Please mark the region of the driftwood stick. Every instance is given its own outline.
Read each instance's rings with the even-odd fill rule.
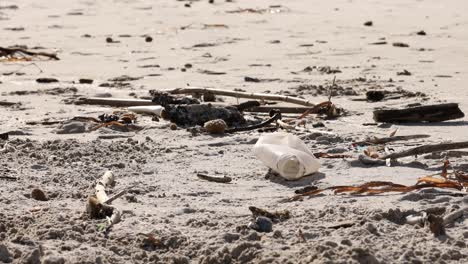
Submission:
[[[123,107],[140,106],[157,105],[150,100],[140,99],[135,99],[127,98],[129,99],[121,98],[103,98],[92,97],[88,98],[81,98],[74,104],[105,105],[115,107]],[[260,106],[241,110],[246,112],[263,113],[268,113],[272,110],[278,110],[282,113],[300,114],[315,108],[305,107],[299,107],[277,106]],[[3,103],[8,106],[17,103],[4,102],[0,102],[0,106]],[[223,104],[211,103],[213,105],[227,105]],[[233,106],[237,107],[236,105]],[[314,111],[310,112],[313,113]]]
[[[460,110],[458,104],[454,103],[445,104],[429,105],[409,108],[401,109],[379,110],[374,111],[374,120],[377,122],[387,122],[391,123],[406,122],[439,122],[448,120],[461,118],[464,117],[464,113]]]
[[[19,179],[17,177],[7,176],[0,176],[0,179],[12,180],[15,181]]]
[[[276,113],[274,116],[267,120],[258,124],[253,125],[244,127],[237,127],[225,130],[225,133],[231,133],[244,131],[248,131],[258,129],[266,126],[276,121],[277,120],[281,119],[281,113]]]
[[[232,178],[226,176],[222,177],[218,177],[212,176],[206,174],[198,173],[197,176],[198,178],[209,181],[213,182],[222,183],[228,183],[232,181]]]
[[[353,143],[359,145],[368,144],[384,144],[396,141],[400,141],[416,139],[427,138],[431,136],[429,135],[419,134],[421,135],[417,135],[397,136],[380,138],[373,138],[363,141]]]
[[[457,210],[453,212],[446,215],[443,219],[444,225],[448,225],[453,223],[454,222],[459,218],[460,218],[465,214],[463,213],[468,213],[468,207],[464,206],[466,207]]]
[[[77,101],[74,103],[77,104],[102,105],[117,107],[141,106],[156,105],[151,100],[137,99],[129,99],[107,98],[102,98],[92,97],[90,98],[81,98]]]
[[[0,47],[0,56],[12,56],[13,54],[18,52],[23,53],[30,56],[40,56],[47,57],[54,60],[60,60],[57,56],[56,54],[41,52],[34,52],[19,48],[8,48]]]
[[[0,101],[0,106],[11,106],[17,104],[19,104],[15,102],[1,101]]]
[[[314,106],[315,104],[307,100],[295,97],[286,96],[280,95],[267,94],[257,93],[252,93],[232,91],[219,89],[215,89],[196,87],[188,87],[186,88],[180,88],[167,90],[163,90],[160,92],[165,92],[173,94],[198,94],[211,93],[215,95],[219,95],[228,96],[239,98],[260,99],[260,100],[281,101],[300,105],[309,106]]]
[[[381,157],[378,158],[382,160],[389,159],[395,159],[405,157],[412,156],[429,153],[445,151],[455,149],[459,149],[468,148],[468,141],[463,141],[465,142],[443,143],[439,144],[425,145],[413,148],[399,152],[392,153]]]

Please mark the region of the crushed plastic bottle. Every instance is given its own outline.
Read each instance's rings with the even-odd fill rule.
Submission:
[[[308,175],[315,173],[320,168],[320,164],[313,154],[307,147],[302,140],[292,134],[282,133],[263,134],[258,140],[253,149],[255,156],[267,166],[288,180],[296,180]]]

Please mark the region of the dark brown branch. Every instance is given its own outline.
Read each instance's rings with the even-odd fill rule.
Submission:
[[[258,124],[253,125],[244,127],[237,127],[229,129],[226,130],[225,133],[231,133],[244,131],[248,131],[258,129],[269,125],[277,120],[281,119],[281,113],[276,113],[269,119],[265,121]]]
[[[447,103],[449,104],[428,105],[424,106],[401,109],[379,110],[374,111],[374,120],[377,122],[386,122],[390,123],[407,122],[439,122],[448,120],[461,118],[464,117],[464,113],[459,109],[458,104],[454,103]]]

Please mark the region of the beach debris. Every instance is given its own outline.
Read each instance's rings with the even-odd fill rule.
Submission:
[[[397,75],[400,76],[410,76],[412,75],[411,72],[407,71],[409,70],[404,69],[403,71],[399,72],[397,72]]]
[[[247,126],[240,127],[236,127],[230,128],[225,130],[225,133],[232,133],[245,131],[249,131],[257,129],[264,128],[276,121],[280,119],[281,119],[281,113],[273,113],[273,116],[266,120],[260,123]]]
[[[33,52],[21,47],[9,47],[11,48],[0,47],[0,61],[14,62],[19,61],[28,61],[45,59],[54,60],[59,60],[59,59],[56,54],[43,52]]]
[[[404,157],[413,156],[429,153],[445,151],[449,150],[458,149],[468,148],[468,141],[464,141],[462,142],[442,143],[436,144],[424,145],[408,149],[403,151],[391,153],[387,154],[383,156],[379,156],[379,159],[396,159]]]
[[[429,227],[430,231],[434,234],[435,237],[441,236],[446,234],[444,225],[444,221],[442,217],[434,215],[435,214],[429,214],[427,217],[427,222],[429,223]]]
[[[368,27],[373,26],[373,21],[367,21],[362,25],[366,26],[370,26]]]
[[[395,42],[391,44],[395,47],[409,47],[409,44],[408,44],[401,42]]]
[[[205,70],[201,69],[197,71],[202,74],[213,75],[224,75],[227,73],[225,72],[217,71],[209,70]]]
[[[351,158],[354,156],[347,154],[335,154],[320,152],[314,153],[314,155],[317,158],[337,159]]]
[[[86,98],[82,97],[73,103],[78,105],[82,104],[97,105],[103,105],[115,107],[122,107],[141,106],[145,106],[154,105],[156,104],[151,101],[153,100],[137,99],[128,99],[110,98],[92,97]]]
[[[79,83],[82,84],[92,84],[94,81],[91,79],[81,78],[80,80],[79,78]]]
[[[175,96],[165,92],[161,92],[156,90],[150,90],[150,93],[152,97],[152,100],[153,104],[164,106],[170,105],[187,104],[200,104],[200,102],[198,99],[191,97]],[[194,97],[201,97],[201,95],[206,93],[201,93],[197,94],[194,94]]]
[[[423,30],[418,31],[416,34],[422,36],[424,36],[428,34]]]
[[[3,133],[0,133],[0,139],[3,140],[8,140],[9,138],[9,133],[7,132]]]
[[[248,227],[256,231],[261,232],[267,232],[265,233],[271,232],[273,231],[272,226],[273,228],[273,223],[271,219],[267,217],[260,216],[255,218],[255,221],[253,221],[249,222]]]
[[[279,174],[284,178],[288,180],[296,180],[308,175],[312,174],[318,171],[320,164],[316,158],[301,139],[294,135],[286,133],[273,133],[262,135],[257,141],[253,149],[254,155],[268,167]]]
[[[41,189],[35,188],[31,191],[31,198],[32,198],[39,201],[47,201],[49,200],[45,194]]]
[[[205,128],[207,132],[214,134],[223,134],[227,128],[227,125],[225,121],[221,119],[214,119],[216,120],[211,120],[207,122],[205,122],[204,127]]]
[[[269,94],[259,93],[250,93],[246,92],[232,91],[220,89],[215,89],[196,87],[188,87],[184,88],[180,88],[160,91],[160,92],[165,92],[171,94],[198,94],[211,93],[216,95],[229,96],[237,98],[244,98],[264,100],[275,101],[281,101],[290,103],[295,104],[307,106],[312,106],[316,105],[307,100],[295,97],[280,95]]]
[[[403,141],[417,139],[429,138],[430,136],[431,135],[421,134],[417,134],[415,135],[396,136],[384,137],[380,138],[374,137],[370,137],[363,141],[355,142],[353,144],[354,146],[363,145],[369,145],[386,144],[392,142],[399,141]]]
[[[20,103],[14,102],[4,101],[0,101],[0,106],[12,106],[17,104],[21,104]]]
[[[54,78],[50,78],[44,77],[46,78],[40,78],[36,79],[36,82],[39,83],[51,83],[60,82],[56,79]]]
[[[170,127],[169,125],[170,130],[177,130],[177,124],[173,123],[170,123]]]
[[[0,175],[0,179],[15,181],[19,180],[18,179],[17,177],[8,176]]]
[[[466,214],[464,213],[468,214],[468,206],[464,206],[464,207],[454,211],[448,214],[443,217],[443,222],[445,226],[450,225],[454,223],[456,221],[461,218]]]
[[[163,119],[167,119],[176,124],[180,126],[193,126],[198,125],[203,126],[206,122],[217,119],[221,119],[225,121],[227,125],[231,126],[239,124],[244,124],[245,120],[243,116],[236,107],[228,106],[217,106],[209,104],[190,104],[188,105],[166,105],[165,110],[162,115]]]
[[[464,113],[460,109],[457,103],[446,103],[448,104],[427,105],[423,106],[413,107],[402,109],[377,110],[373,112],[375,122],[386,122],[390,123],[409,122],[439,122],[448,120],[461,118],[464,117]]]
[[[197,173],[197,177],[203,180],[210,181],[210,182],[225,183],[230,183],[232,180],[232,178],[226,176],[220,177],[212,176],[205,174],[201,173]]]
[[[150,36],[146,36],[145,38],[145,42],[147,42],[148,43],[153,41],[153,38]]]
[[[466,189],[468,186],[468,174],[461,171],[454,170],[449,174],[448,169],[450,163],[446,160],[443,165],[442,172],[434,175],[420,177],[415,185],[407,186],[385,181],[372,181],[356,186],[333,186],[321,189],[311,189],[310,191],[302,192],[283,201],[296,201],[301,199],[306,196],[314,196],[328,190],[332,191],[336,194],[343,193],[349,193],[353,195],[366,194],[379,194],[389,192],[402,192],[402,193],[429,188],[446,188],[460,190]],[[426,220],[425,216],[420,217],[415,217],[407,219],[407,222],[414,224]],[[458,218],[457,214],[461,214],[458,212],[453,216],[447,217],[446,223],[450,223],[453,218]]]
[[[94,131],[103,127],[108,127],[114,130],[125,132],[133,131],[142,129],[142,127],[136,125],[137,118],[136,114],[124,112],[116,111],[111,114],[103,114],[96,118],[92,117],[78,116],[64,122],[60,126],[56,131],[57,135],[58,134],[84,133]]]
[[[264,209],[259,208],[254,206],[249,206],[249,210],[251,211],[254,218],[256,218],[260,216],[269,218],[270,219],[274,222],[279,222],[284,221],[291,218],[291,213],[287,210],[280,211],[270,212]]]
[[[121,220],[121,213],[119,209],[111,205],[112,200],[108,197],[106,193],[106,189],[109,188],[115,184],[114,179],[114,175],[112,171],[106,171],[101,178],[97,183],[95,187],[95,194],[89,197],[86,206],[86,211],[91,218],[99,219],[104,218],[108,219],[104,225],[99,225],[101,231],[109,231],[111,227],[117,223]],[[119,193],[120,197],[123,194]]]
[[[428,188],[450,188],[458,190],[462,190],[462,186],[458,183],[453,181],[449,181],[442,183],[426,183],[407,186],[390,182],[380,181],[371,181],[361,185],[353,186],[334,186],[315,190],[297,195],[287,199],[284,201],[296,201],[300,200],[304,197],[309,196],[314,196],[328,190],[334,191],[335,194],[344,193],[349,193],[353,195],[364,194],[379,194],[387,192],[408,192],[421,189]]]
[[[136,106],[128,107],[127,109],[132,112],[139,114],[144,114],[155,115],[159,117],[161,117],[163,110],[164,112],[164,107],[159,105],[152,105],[148,106]]]

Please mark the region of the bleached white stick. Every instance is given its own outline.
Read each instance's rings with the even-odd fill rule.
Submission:
[[[96,192],[96,196],[99,202],[102,203],[106,203],[106,202],[108,199],[108,197],[105,191],[107,187],[110,187],[114,182],[114,176],[112,171],[106,171],[99,182],[97,183],[95,188]]]

